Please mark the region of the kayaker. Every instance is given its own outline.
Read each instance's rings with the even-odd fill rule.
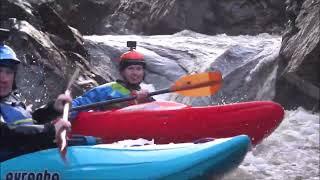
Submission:
[[[71,102],[72,100],[70,96],[62,95],[64,94],[59,95],[57,99],[43,108],[39,109],[32,114],[26,110],[26,106],[20,101],[18,96],[14,93],[16,88],[17,88],[15,80],[16,75],[20,61],[13,50],[8,46],[3,44],[3,38],[0,37],[0,126],[0,159],[8,157],[10,153],[14,153],[28,151],[31,149],[37,149],[46,147],[49,145],[54,145],[53,141],[55,137],[56,132],[62,128],[69,128],[71,123],[62,121],[59,118],[63,111],[63,107],[66,102]],[[53,121],[44,125],[34,125],[35,122],[40,122],[44,119]]]
[[[146,62],[145,62],[143,54],[136,51],[136,41],[128,41],[127,46],[130,47],[130,51],[124,53],[120,56],[119,71],[122,79],[119,79],[114,82],[112,82],[98,86],[90,90],[83,95],[78,97],[73,100],[72,106],[75,107],[89,104],[112,99],[126,97],[131,95],[138,97],[134,100],[129,102],[123,103],[119,103],[112,106],[106,108],[118,108],[125,107],[129,105],[137,104],[142,103],[154,101],[154,99],[148,96],[149,91],[142,89],[140,85],[144,79],[145,75]]]
[[[42,118],[53,120],[60,116],[63,110],[63,106],[66,101],[71,101],[71,97],[63,94],[59,95],[57,99],[51,102],[47,105],[37,110],[32,114],[26,110],[26,106],[21,102],[19,97],[15,91],[17,88],[16,84],[15,79],[20,61],[16,56],[15,52],[8,46],[1,43],[0,46],[0,107],[1,117],[0,121],[8,124],[19,125],[25,125],[37,123],[42,122]]]

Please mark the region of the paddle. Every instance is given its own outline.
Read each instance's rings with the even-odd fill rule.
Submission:
[[[60,133],[59,135],[61,140],[62,141],[58,143],[59,149],[60,154],[63,160],[66,161],[67,143],[67,134],[66,129],[63,129]],[[65,93],[65,95],[70,96],[71,92],[71,87],[77,78],[79,74],[80,70],[81,69],[77,68],[71,78],[67,86]],[[63,112],[63,116],[62,120],[64,121],[68,121],[69,110],[70,108],[70,103],[66,103],[64,106]]]
[[[207,96],[215,94],[221,87],[222,83],[222,77],[221,72],[217,71],[213,71],[215,72],[208,72],[197,74],[187,75],[177,80],[171,87],[149,93],[149,96],[151,96],[168,93],[175,92],[182,95],[187,96]],[[123,102],[133,100],[137,97],[135,96],[130,96],[128,97],[120,98],[99,102],[90,104],[76,107],[72,108],[71,111],[77,111],[90,109],[102,106],[110,105],[110,104]]]

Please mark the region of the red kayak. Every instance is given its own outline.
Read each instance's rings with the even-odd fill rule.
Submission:
[[[111,111],[95,112],[81,112],[73,122],[72,131],[75,134],[89,135],[94,136],[101,137],[105,143],[110,143],[121,140],[142,138],[150,140],[153,139],[158,144],[191,142],[198,139],[210,137],[215,138],[222,138],[245,134],[251,138],[253,145],[255,145],[263,140],[266,136],[270,135],[281,122],[284,116],[284,110],[279,104],[269,101],[260,101],[246,102],[223,105],[200,107],[194,107],[172,102],[155,102],[131,106],[126,108]]]

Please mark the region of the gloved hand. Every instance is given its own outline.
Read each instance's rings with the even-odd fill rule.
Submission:
[[[54,105],[55,106],[53,106],[56,111],[62,113],[63,113],[64,105],[66,103],[71,103],[72,101],[72,99],[70,95],[60,94],[56,100],[55,99]]]
[[[57,141],[61,140],[61,138],[60,133],[64,130],[70,131],[71,129],[71,123],[69,121],[65,121],[60,118],[57,119],[52,122],[55,128],[55,132],[56,138]]]
[[[146,90],[141,90],[139,91],[132,91],[131,93],[132,95],[137,97],[136,100],[137,102],[141,102],[145,101],[145,99],[149,96],[149,92]]]

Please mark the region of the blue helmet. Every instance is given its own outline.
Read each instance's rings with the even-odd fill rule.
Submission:
[[[20,64],[21,61],[17,58],[16,53],[8,46],[0,43],[0,65],[7,66],[15,66],[19,64]]]

